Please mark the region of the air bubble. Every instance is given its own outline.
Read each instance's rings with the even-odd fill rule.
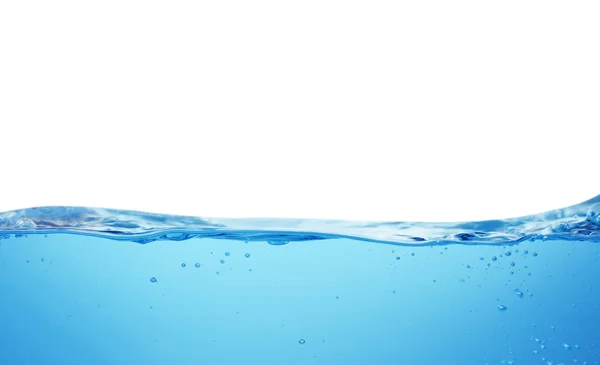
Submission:
[[[535,251],[532,255],[532,256],[537,257],[538,255]]]
[[[470,265],[466,265],[466,268],[469,269],[472,267]]]
[[[224,258],[223,260],[222,258],[220,261],[221,264],[224,264],[225,262]]]
[[[396,256],[396,260],[400,260],[400,256]]]
[[[524,294],[519,289],[515,289],[515,291],[516,295],[520,298],[522,298]]]
[[[281,240],[271,240],[266,242],[269,244],[272,245],[285,245],[289,243],[289,241]]]
[[[245,253],[244,257],[245,256],[247,258],[251,257],[250,256],[250,253]]]
[[[506,256],[511,256],[512,252],[511,254],[511,251],[508,251],[506,252],[505,253]]]
[[[225,252],[225,256],[230,256],[230,252]]]
[[[300,342],[298,343],[302,345],[305,344],[305,340],[303,339],[301,339],[297,342]]]
[[[565,350],[571,350],[571,346],[569,344],[565,343],[564,342],[563,347]]]
[[[415,256],[415,255],[414,251],[412,254],[411,252],[411,256]]]
[[[157,282],[157,279],[155,277],[151,277],[150,280],[150,282],[155,283]]]
[[[511,266],[515,266],[515,262],[511,262],[510,264]]]
[[[181,266],[183,268],[187,267],[186,266],[186,263],[182,263]]]
[[[497,259],[496,255],[495,257],[494,255],[492,258],[492,261],[496,261]]]
[[[199,268],[201,266],[200,263],[196,263],[194,266],[197,268]]]
[[[497,308],[499,311],[506,311],[507,309],[508,308],[504,305],[498,305]]]

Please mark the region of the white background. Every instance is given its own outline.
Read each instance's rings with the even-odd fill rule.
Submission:
[[[599,194],[600,47],[600,8],[596,1],[301,1],[4,1],[0,3],[0,211],[43,205],[83,205],[219,217],[277,217],[447,221],[509,217],[534,213],[578,203]]]

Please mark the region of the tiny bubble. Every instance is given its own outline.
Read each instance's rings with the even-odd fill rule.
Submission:
[[[45,258],[41,258],[41,262],[45,262]]]
[[[181,266],[183,268],[187,267],[186,266],[186,263],[182,263]]]
[[[196,263],[195,266],[197,268],[199,268],[201,266],[200,263]]]
[[[396,260],[400,260],[400,256],[396,256]]]
[[[220,261],[221,264],[224,264],[225,262],[224,258],[223,260],[222,258]]]
[[[150,280],[150,282],[155,283],[157,282],[157,279],[155,277],[151,277]]]
[[[396,294],[396,290],[394,290],[393,289],[392,294]]]
[[[512,252],[511,254],[511,251],[508,251],[506,252],[505,253],[506,256],[511,256]]]
[[[29,264],[30,262],[30,260],[26,260],[26,263]]]
[[[478,259],[483,261],[484,259],[485,258],[481,257]]]
[[[230,252],[225,252],[225,256],[230,256]]]
[[[414,251],[412,254],[411,252],[411,256],[415,256],[415,255]]]
[[[524,254],[527,255],[529,253],[528,250],[524,250]]]
[[[469,269],[472,267],[470,265],[466,265],[466,268]]]
[[[515,263],[513,262],[510,263],[511,266],[515,266]]]
[[[250,253],[245,253],[245,257],[248,258],[250,257]]]
[[[535,251],[532,255],[532,256],[537,257],[538,255]]]
[[[305,340],[304,339],[300,339],[299,342],[299,344],[305,344]]]
[[[565,350],[571,350],[571,346],[569,344],[565,343],[564,342],[563,347]]]
[[[497,259],[496,255],[495,257],[494,255],[492,258],[492,261],[496,261]]]
[[[508,308],[504,305],[498,305],[497,308],[499,311],[506,311],[507,309]]]

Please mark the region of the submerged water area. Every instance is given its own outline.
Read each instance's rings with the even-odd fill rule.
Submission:
[[[345,364],[600,364],[600,251],[597,198],[577,206],[540,215],[504,221],[445,224],[403,223],[374,223],[274,220],[213,220],[83,208],[48,208],[0,213],[0,363],[13,364]]]
[[[2,325],[0,348],[3,364],[253,364],[549,364],[600,364],[600,285],[600,247],[595,243],[566,241],[528,241],[515,246],[483,246],[461,245],[407,247],[345,239],[299,242],[276,246],[260,243],[197,238],[185,241],[160,241],[145,245],[94,237],[60,234],[13,237],[0,241],[0,281]]]

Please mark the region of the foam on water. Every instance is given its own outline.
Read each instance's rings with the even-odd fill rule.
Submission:
[[[275,245],[296,241],[317,240],[336,238],[348,238],[402,245],[436,245],[456,243],[505,245],[518,243],[525,240],[574,240],[600,242],[600,194],[594,198],[577,205],[540,214],[517,218],[474,222],[444,223],[402,222],[372,222],[301,219],[268,219],[264,218],[248,219],[204,218],[146,213],[136,211],[75,207],[39,207],[0,213],[0,236],[9,234],[56,233],[79,234],[146,243],[158,240],[169,240],[178,241],[198,237],[251,241],[265,241]]]

